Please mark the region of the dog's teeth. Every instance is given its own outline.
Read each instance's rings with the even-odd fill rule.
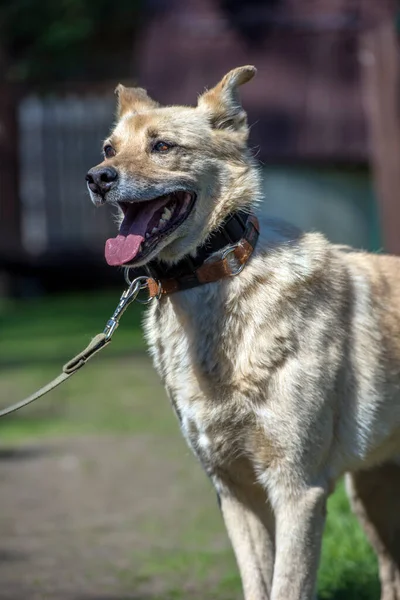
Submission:
[[[161,218],[159,223],[159,227],[160,226],[166,225],[165,224],[167,221],[165,219]]]
[[[145,235],[145,237],[147,240],[150,236],[150,234],[148,231]]]
[[[162,220],[167,221],[171,218],[171,211],[167,208],[165,208],[163,213],[162,216]]]
[[[154,227],[151,233],[154,234],[158,232],[158,228]]]

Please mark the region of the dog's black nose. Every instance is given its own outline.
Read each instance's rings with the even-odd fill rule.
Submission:
[[[110,190],[110,189],[116,181],[118,177],[118,173],[116,169],[112,167],[94,167],[89,170],[86,176],[86,180],[91,191],[104,196],[106,192]]]

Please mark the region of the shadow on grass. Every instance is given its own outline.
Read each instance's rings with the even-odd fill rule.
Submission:
[[[103,595],[92,594],[86,595],[72,596],[68,595],[68,599],[79,600],[161,600],[161,597],[158,595],[134,595],[124,596],[118,595]],[[21,596],[19,591],[17,591],[11,595],[4,595],[0,591],[0,600],[22,600],[23,596]],[[56,595],[53,597],[57,599],[64,599],[67,597],[62,594]],[[173,600],[173,597],[163,597],[162,600]],[[23,600],[29,600],[25,595]],[[46,596],[46,598],[51,596]]]
[[[0,548],[0,562],[15,562],[22,561],[26,560],[26,556],[24,553],[10,550],[2,548]]]
[[[77,596],[72,600],[158,600],[160,596],[151,596],[142,594],[138,596],[133,596],[109,595],[103,596],[105,595],[93,595]]]
[[[39,458],[49,453],[48,449],[44,447],[38,447],[6,447],[0,449],[0,461],[19,461],[30,460],[34,459]],[[1,550],[0,552],[0,558],[1,556]]]
[[[378,579],[372,578],[370,580],[358,581],[357,580],[342,582],[340,586],[335,589],[321,590],[318,596],[318,600],[377,600],[380,596],[380,585]]]
[[[168,593],[160,595],[159,593],[155,594],[142,594],[136,595],[122,595],[82,595],[74,597],[73,596],[73,600],[179,600],[183,600],[184,596],[181,596],[178,592],[178,596],[174,593],[170,594]],[[197,596],[194,598],[198,598]]]

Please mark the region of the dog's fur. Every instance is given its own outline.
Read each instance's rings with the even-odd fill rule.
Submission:
[[[156,368],[161,375],[185,437],[214,484],[240,570],[246,600],[308,600],[313,598],[328,496],[340,476],[346,472],[351,501],[378,556],[383,600],[400,600],[400,462],[400,259],[391,256],[373,255],[330,244],[321,234],[302,232],[281,222],[260,218],[261,234],[255,253],[240,275],[153,301],[147,315],[145,330]],[[253,67],[242,67],[228,73],[216,87],[200,96],[197,107],[161,107],[142,90],[119,87],[119,119],[110,139],[117,155],[103,162],[118,169],[119,182],[107,195],[107,200],[144,201],[174,189],[190,189],[197,194],[196,206],[186,221],[152,253],[170,263],[192,253],[221,222],[227,214],[238,208],[251,209],[260,198],[260,177],[247,145],[248,128],[245,114],[238,100],[237,87],[254,76]],[[157,156],[148,151],[150,140],[171,138],[177,147],[165,155]]]

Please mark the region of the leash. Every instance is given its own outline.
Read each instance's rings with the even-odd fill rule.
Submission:
[[[129,305],[134,301],[144,304],[148,304],[155,299],[159,300],[162,296],[238,275],[243,269],[252,254],[257,242],[259,234],[259,226],[257,218],[253,215],[247,214],[241,217],[239,213],[229,217],[227,224],[230,230],[235,219],[239,219],[239,231],[236,224],[236,240],[232,239],[232,234],[218,243],[230,242],[228,246],[219,247],[219,253],[214,245],[206,249],[206,254],[200,257],[199,265],[195,265],[192,259],[185,259],[184,264],[189,261],[189,265],[178,264],[178,270],[174,269],[165,272],[167,276],[163,278],[152,268],[145,267],[149,275],[140,275],[131,281],[129,277],[129,268],[125,267],[125,279],[129,287],[124,291],[112,316],[107,322],[105,329],[94,337],[87,347],[64,365],[62,371],[57,377],[28,397],[0,411],[0,417],[6,416],[35,401],[49,392],[71,377],[79,370],[96,354],[109,344],[123,314]],[[145,299],[139,299],[139,293],[146,288],[149,296]],[[223,232],[226,237],[228,232],[226,228]]]
[[[124,291],[112,316],[107,322],[106,326],[102,333],[97,334],[83,351],[78,354],[64,365],[61,373],[54,379],[34,393],[26,398],[0,411],[0,417],[10,414],[31,403],[43,396],[71,377],[78,371],[96,354],[108,345],[111,341],[113,335],[118,326],[121,317],[129,305],[134,301],[144,304],[148,304],[153,298],[142,300],[138,298],[140,291],[148,287],[147,277],[138,277],[129,283],[129,287]],[[126,280],[128,277],[126,268]]]

